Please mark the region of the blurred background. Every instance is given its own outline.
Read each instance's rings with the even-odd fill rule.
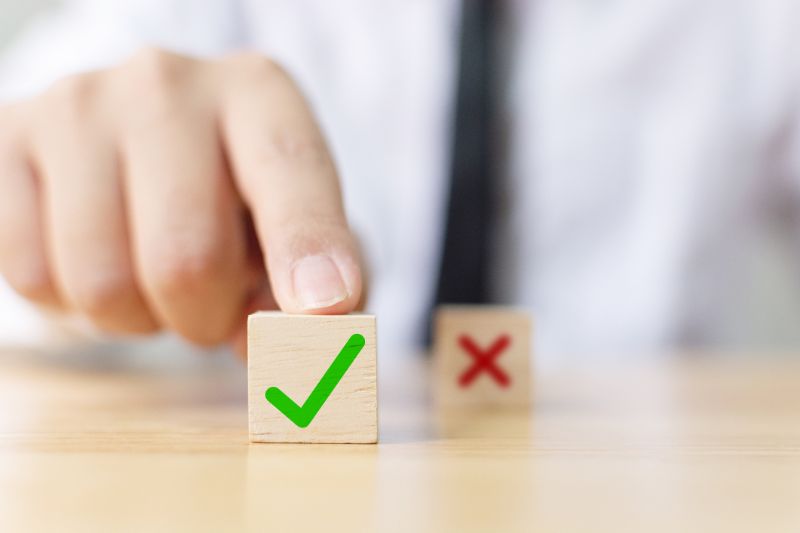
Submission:
[[[0,0],[0,54],[8,42],[9,42],[19,33],[24,26],[32,17],[48,8],[56,7],[60,2],[57,0],[27,0],[23,1],[13,0]]]
[[[658,0],[645,4],[629,1],[603,3],[552,1],[506,3],[515,11],[503,23],[505,79],[496,105],[507,135],[497,223],[491,269],[493,302],[529,308],[536,318],[537,354],[553,359],[574,354],[652,353],[672,350],[795,351],[800,345],[800,98],[796,1],[723,3],[712,0]],[[351,223],[363,241],[373,280],[368,308],[381,318],[381,336],[389,352],[420,348],[436,286],[454,136],[454,97],[458,80],[460,1],[381,2],[379,9],[365,0],[351,0],[343,10],[323,1],[290,2],[145,0],[121,2],[84,1],[36,26],[0,69],[0,96],[31,95],[66,73],[116,64],[146,44],[196,56],[217,57],[247,47],[281,61],[304,90],[336,154]],[[33,16],[61,2],[0,0],[0,51],[20,33]],[[0,339],[19,336],[20,309],[0,306]]]

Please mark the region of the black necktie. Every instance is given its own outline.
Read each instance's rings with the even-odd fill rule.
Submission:
[[[436,304],[449,303],[485,303],[489,301],[489,261],[492,206],[495,200],[492,188],[493,159],[492,155],[493,129],[493,80],[497,79],[495,69],[495,33],[499,0],[463,0],[462,7],[460,49],[451,178],[445,237],[435,300]]]

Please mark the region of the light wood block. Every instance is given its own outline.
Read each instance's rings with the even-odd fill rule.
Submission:
[[[532,321],[529,313],[515,308],[491,306],[448,306],[438,308],[435,319],[434,351],[436,375],[435,396],[439,404],[455,406],[529,406],[531,397],[531,373],[530,369]]]
[[[251,442],[344,443],[377,443],[377,377],[376,354],[376,321],[373,315],[347,315],[329,316],[291,315],[275,312],[260,312],[250,315],[248,322],[248,381],[249,429]],[[304,404],[346,344],[351,343],[354,335],[363,335],[363,346],[314,417],[306,427],[299,427],[264,397],[268,388],[277,387],[300,406]]]

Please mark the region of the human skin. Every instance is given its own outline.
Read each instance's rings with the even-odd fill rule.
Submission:
[[[168,329],[199,345],[212,345],[231,341],[242,350],[246,315],[251,310],[277,308],[293,313],[335,314],[353,311],[362,296],[362,278],[359,253],[343,209],[339,181],[333,160],[310,108],[288,73],[273,61],[250,52],[217,60],[202,60],[148,48],[115,68],[76,75],[58,82],[37,97],[0,108],[0,273],[19,294],[38,304],[86,316],[102,330],[119,334],[146,334]]]

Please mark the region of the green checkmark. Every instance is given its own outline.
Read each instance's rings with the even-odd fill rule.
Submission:
[[[269,387],[265,393],[266,400],[270,403],[296,425],[301,428],[305,428],[309,425],[333,391],[365,345],[365,338],[360,334],[353,334],[348,340],[315,387],[303,405],[299,406],[281,390],[276,387]]]

